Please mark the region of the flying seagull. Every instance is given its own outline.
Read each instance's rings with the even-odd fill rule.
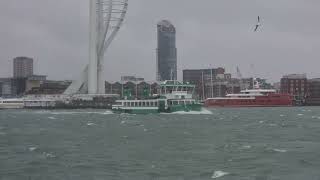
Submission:
[[[258,16],[258,21],[255,27],[254,32],[256,32],[261,25],[260,22],[260,16]]]

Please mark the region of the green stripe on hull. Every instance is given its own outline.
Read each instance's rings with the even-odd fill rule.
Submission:
[[[201,104],[191,104],[189,105],[173,105],[169,107],[167,112],[169,113],[182,111],[186,112],[195,111],[201,111],[202,107]]]
[[[135,114],[152,114],[159,113],[159,110],[155,109],[118,109],[116,110],[112,110],[116,113],[120,113]]]

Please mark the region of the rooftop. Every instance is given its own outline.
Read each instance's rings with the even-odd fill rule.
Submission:
[[[168,27],[166,28],[174,27],[170,21],[166,20],[163,20],[159,22],[158,25],[161,26]]]
[[[288,75],[284,75],[283,78],[294,79],[306,79],[307,77],[307,75],[305,74],[290,74]]]

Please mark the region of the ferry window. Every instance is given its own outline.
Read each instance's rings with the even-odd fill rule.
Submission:
[[[158,102],[156,102],[155,101],[154,106],[158,106]]]
[[[142,106],[146,106],[146,102],[142,102]]]

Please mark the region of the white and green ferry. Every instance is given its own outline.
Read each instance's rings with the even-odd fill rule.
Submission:
[[[112,107],[113,112],[121,113],[144,114],[159,113],[170,113],[182,111],[186,112],[195,111],[201,111],[202,105],[197,100],[193,99],[193,95],[195,87],[194,85],[183,83],[177,81],[173,81],[165,81],[160,84],[159,95],[155,95],[152,97],[137,100],[133,100],[127,97],[123,100],[118,100]]]

